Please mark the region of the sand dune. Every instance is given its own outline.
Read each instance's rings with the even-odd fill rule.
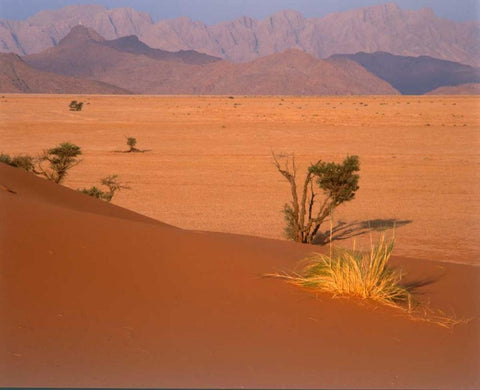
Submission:
[[[243,236],[182,230],[85,196],[0,163],[0,194],[2,338],[0,386],[40,386],[261,387],[473,388],[479,385],[479,305],[478,298],[479,267],[394,259],[395,264],[404,264],[410,279],[434,278],[435,282],[422,289],[433,307],[454,311],[459,317],[473,319],[450,330],[428,323],[413,321],[397,311],[344,299],[332,299],[326,295],[315,296],[277,280],[261,278],[262,273],[292,269],[311,247],[281,241]]]
[[[376,238],[382,229],[387,229],[389,236],[395,226],[397,243],[395,253],[401,256],[446,262],[479,264],[480,258],[480,182],[475,179],[480,165],[480,114],[477,97],[468,96],[292,97],[164,96],[112,96],[6,95],[0,101],[0,152],[13,154],[26,153],[34,155],[61,142],[70,141],[82,147],[82,163],[73,169],[64,184],[73,189],[97,185],[100,178],[115,173],[132,188],[116,194],[113,203],[172,225],[187,229],[224,232],[282,239],[284,223],[281,208],[289,199],[288,183],[279,175],[272,163],[271,150],[281,153],[295,153],[300,176],[308,164],[321,158],[327,161],[339,161],[349,154],[359,154],[361,164],[359,189],[355,200],[338,208],[334,224],[346,223],[340,227],[337,244],[350,248],[353,244],[370,246],[370,231]],[[136,154],[114,153],[126,148],[126,136],[136,136],[139,148],[151,149],[149,153]],[[72,99],[85,102],[82,112],[70,112],[67,106]]]

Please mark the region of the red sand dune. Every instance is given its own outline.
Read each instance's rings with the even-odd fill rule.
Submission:
[[[316,296],[278,280],[261,278],[262,273],[294,269],[298,260],[310,251],[311,247],[281,241],[233,235],[182,230],[102,202],[0,163],[1,278],[2,336],[0,386],[105,386],[204,387],[427,388],[475,388],[480,386],[478,367],[480,357],[478,284],[480,277],[479,267],[393,258],[395,264],[403,264],[409,279],[434,278],[435,282],[422,288],[423,299],[430,300],[432,307],[455,311],[457,317],[472,319],[449,330],[434,324],[412,320],[395,310],[346,299],[333,299],[326,295]]]

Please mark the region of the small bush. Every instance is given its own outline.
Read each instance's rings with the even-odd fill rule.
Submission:
[[[69,105],[70,111],[81,111],[83,107],[83,102],[77,102],[76,100],[72,100]]]
[[[32,156],[26,155],[20,155],[12,157],[10,155],[2,153],[1,155],[0,153],[0,162],[4,163],[11,166],[24,169],[28,172],[33,172],[34,170],[34,159]]]
[[[108,188],[108,191],[103,191],[95,186],[88,188],[78,189],[78,191],[93,197],[99,199],[109,202],[111,201],[114,195],[118,190],[123,189],[127,189],[130,188],[122,184],[118,180],[118,175],[110,175],[100,180],[102,185]]]
[[[44,151],[42,155],[38,159],[37,168],[38,172],[37,173],[56,183],[61,183],[67,175],[69,170],[81,162],[77,157],[82,154],[80,147],[74,144],[67,142],[65,142],[53,148]]]
[[[93,187],[80,189],[78,191],[93,197],[99,199],[108,200],[106,199],[105,198],[105,193],[101,190],[98,188],[94,186],[91,186]]]
[[[125,152],[130,153],[138,153],[145,152],[145,150],[141,150],[137,148],[136,149],[137,142],[136,138],[132,137],[127,137],[127,145],[129,148],[130,149]]]
[[[0,162],[3,163],[8,164],[6,165],[11,165],[11,156],[7,154],[1,153],[0,156]]]
[[[132,137],[127,137],[127,146],[131,147],[130,148],[130,151],[133,151],[131,150],[135,149],[135,147],[137,142],[136,138]]]
[[[332,162],[324,162],[320,160],[308,168],[300,193],[297,189],[297,174],[294,156],[291,161],[287,158],[284,168],[280,164],[276,155],[272,153],[275,165],[280,174],[290,183],[291,202],[285,204],[283,212],[286,224],[285,234],[288,239],[303,243],[313,243],[321,225],[329,216],[332,220],[334,209],[343,203],[353,200],[358,187],[359,176],[357,173],[360,169],[358,156],[349,156],[344,159],[343,163],[339,164]],[[317,195],[323,192],[323,200]]]

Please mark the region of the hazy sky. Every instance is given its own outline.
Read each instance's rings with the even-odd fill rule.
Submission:
[[[54,9],[73,4],[102,4],[109,8],[124,7],[128,6],[138,10],[149,12],[154,19],[174,18],[180,16],[185,16],[211,24],[224,20],[230,20],[245,15],[260,19],[282,9],[295,9],[301,12],[307,17],[321,17],[328,13],[388,2],[380,0],[0,0],[0,17],[7,19],[24,19],[44,9]],[[399,7],[406,9],[432,8],[438,16],[460,21],[471,20],[479,20],[480,0],[395,0]]]

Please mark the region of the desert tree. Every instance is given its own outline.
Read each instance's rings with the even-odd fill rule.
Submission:
[[[121,189],[129,189],[129,187],[120,183],[118,179],[118,175],[110,175],[100,180],[102,185],[108,188],[108,191],[104,191],[95,186],[88,188],[79,189],[79,191],[92,197],[110,202],[112,199],[115,193]]]
[[[129,148],[130,149],[126,152],[140,152],[140,150],[136,148],[137,141],[136,138],[132,137],[127,137],[127,145]]]
[[[341,204],[353,200],[358,189],[359,174],[359,161],[358,156],[349,156],[344,159],[343,163],[339,164],[332,162],[324,162],[320,160],[309,166],[299,195],[297,187],[297,170],[294,156],[287,158],[283,168],[276,155],[272,152],[274,163],[280,174],[289,182],[292,200],[285,204],[283,211],[286,223],[285,232],[288,239],[303,243],[313,243],[321,225],[328,217],[332,217],[334,209]],[[318,196],[323,193],[323,200]]]
[[[73,100],[69,105],[70,111],[81,111],[83,107],[83,102],[78,102],[75,100]]]
[[[64,142],[53,148],[45,150],[41,156],[37,160],[35,171],[36,173],[45,177],[50,180],[60,184],[67,175],[69,170],[80,163],[82,161],[77,157],[82,154],[80,147],[74,144],[68,142]]]

